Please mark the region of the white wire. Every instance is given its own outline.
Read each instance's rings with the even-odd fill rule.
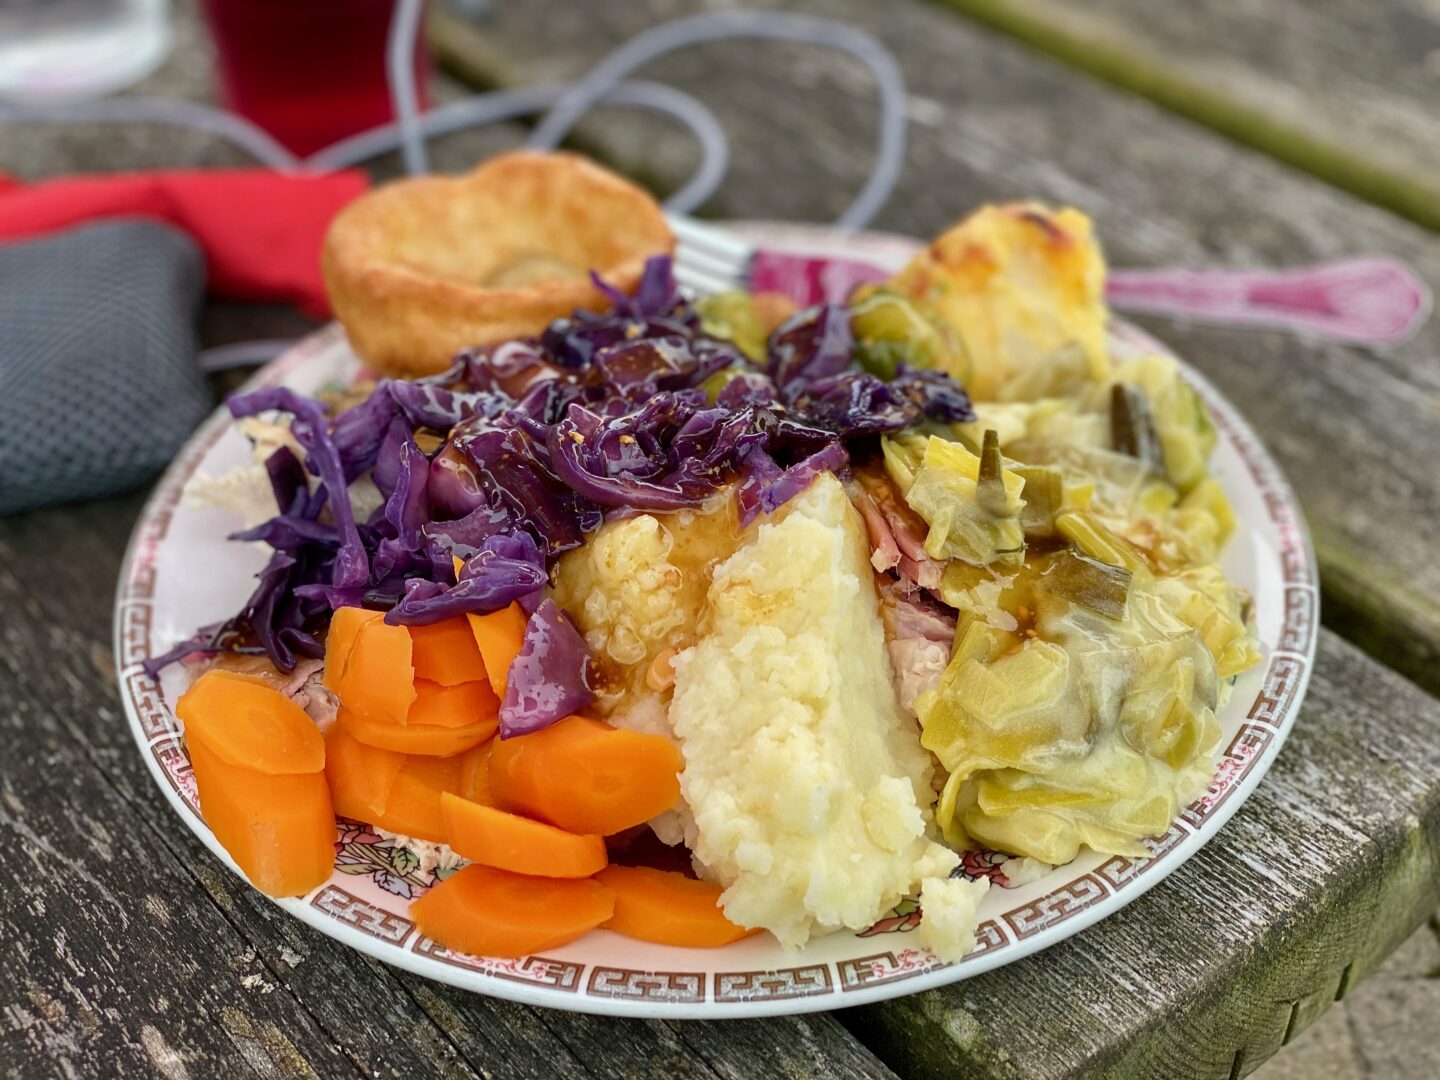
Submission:
[[[613,51],[578,82],[565,86],[526,87],[487,93],[420,115],[413,59],[423,0],[398,0],[387,44],[387,75],[397,120],[330,146],[302,161],[261,128],[234,114],[198,103],[148,98],[122,98],[67,105],[0,104],[0,120],[62,123],[85,122],[155,123],[203,130],[237,145],[261,163],[282,172],[329,170],[401,146],[407,170],[415,174],[427,170],[424,136],[551,108],[530,139],[531,145],[547,149],[559,143],[580,116],[602,101],[668,114],[688,126],[701,148],[701,163],[688,182],[667,200],[666,208],[679,214],[691,211],[716,191],[728,165],[728,142],[714,114],[698,100],[674,88],[644,81],[622,81],[631,70],[664,53],[690,45],[738,37],[757,37],[820,45],[850,53],[865,62],[876,78],[881,107],[875,166],[859,194],[835,224],[856,229],[869,221],[888,198],[902,167],[905,139],[904,82],[891,54],[870,35],[841,23],[815,17],[741,11],[694,16],[662,24]]]
[[[687,213],[710,197],[722,181],[728,165],[729,145],[718,119],[703,103],[678,89],[657,83],[637,80],[619,83],[602,96],[602,103],[640,108],[672,117],[688,127],[700,146],[700,164],[686,184],[666,201],[666,208],[676,213]],[[422,138],[538,112],[553,105],[568,88],[568,84],[547,84],[486,93],[432,109],[416,117],[416,125]],[[327,170],[351,165],[394,149],[402,143],[401,123],[391,122],[348,137],[306,158],[303,164],[312,169]]]
[[[0,121],[47,123],[154,123],[204,131],[231,142],[266,166],[281,172],[325,172],[357,163],[403,145],[400,122],[391,122],[341,140],[301,160],[259,127],[234,113],[202,104],[164,99],[122,97],[114,99],[65,105],[0,104]],[[684,214],[706,201],[718,187],[728,167],[729,145],[720,123],[708,108],[685,92],[662,84],[636,80],[621,83],[602,96],[603,103],[644,109],[672,117],[687,127],[700,145],[701,160],[693,176],[665,202],[666,209]],[[557,102],[568,84],[554,84],[488,92],[417,115],[415,122],[423,138],[539,111]]]
[[[400,133],[403,158],[407,172],[413,175],[422,174],[428,171],[425,143],[418,122],[418,75],[415,63],[415,52],[420,21],[423,13],[423,0],[398,0],[394,8],[387,39],[386,62],[389,90]]]
[[[733,38],[761,38],[824,46],[848,53],[865,63],[876,79],[880,108],[874,168],[860,192],[835,223],[842,228],[858,228],[868,223],[888,199],[903,165],[906,129],[904,80],[892,55],[871,35],[842,23],[818,17],[751,11],[734,11],[695,15],[662,23],[614,50],[577,81],[546,115],[532,135],[530,145],[544,150],[556,147],[596,98],[642,65],[666,53],[697,44]]]

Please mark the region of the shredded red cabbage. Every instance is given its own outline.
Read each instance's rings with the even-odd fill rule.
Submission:
[[[503,739],[536,731],[570,715],[591,702],[595,696],[589,681],[589,653],[585,642],[568,616],[549,598],[540,603],[527,622],[521,649],[510,669],[505,694],[499,710],[499,735]]]
[[[650,259],[634,297],[598,283],[614,307],[603,315],[581,310],[550,325],[538,338],[467,350],[442,374],[413,381],[383,380],[367,400],[330,418],[320,403],[283,388],[265,388],[229,400],[235,417],[287,412],[305,460],[282,448],[265,463],[280,514],[234,539],[265,541],[275,550],[248,602],[231,620],[145,665],[151,674],[191,652],[262,651],[280,670],[291,671],[298,656],[321,656],[320,638],[335,608],[357,604],[386,611],[386,622],[417,626],[467,612],[488,613],[516,601],[532,614],[502,709],[502,734],[533,730],[590,701],[583,638],[541,593],[554,558],[579,545],[612,513],[697,507],[732,485],[743,522],[777,509],[822,473],[846,468],[847,443],[921,422],[973,420],[966,393],[943,373],[905,369],[888,383],[853,366],[849,311],[826,304],[797,313],[770,336],[767,365],[754,366],[733,343],[704,334],[696,311],[676,288],[667,256]],[[346,488],[369,475],[384,502],[366,521],[355,520]],[[700,385],[723,372],[727,380],[714,401]]]

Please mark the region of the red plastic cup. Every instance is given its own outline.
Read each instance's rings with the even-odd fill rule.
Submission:
[[[223,102],[231,110],[262,127],[295,154],[308,155],[343,138],[394,119],[386,71],[386,43],[395,0],[203,0],[217,49]],[[421,108],[426,102],[424,79],[431,64],[422,40],[417,40],[414,61]]]

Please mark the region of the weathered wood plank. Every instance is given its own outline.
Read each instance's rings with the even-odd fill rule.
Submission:
[[[981,201],[1032,197],[1073,203],[1093,215],[1116,266],[1281,266],[1372,251],[1408,258],[1430,282],[1440,281],[1440,242],[1430,233],[1084,77],[928,5],[908,2],[876,6],[848,0],[810,0],[784,6],[844,19],[876,33],[899,57],[911,90],[910,139],[904,176],[876,225],[924,237]],[[1322,344],[1275,332],[1186,325],[1152,319],[1143,321],[1207,373],[1239,405],[1283,463],[1305,506],[1321,559],[1327,621],[1432,690],[1440,686],[1440,475],[1427,463],[1440,449],[1440,320],[1403,347],[1380,352]],[[730,177],[708,210],[717,215],[822,221],[842,209],[867,173],[874,110],[866,75],[819,50],[737,42],[707,46],[657,61],[644,72],[704,97],[725,123],[734,143]],[[499,5],[482,31],[510,63],[488,70],[487,78],[544,81],[574,77],[614,46],[658,21],[702,5],[651,0],[540,11],[528,5]],[[609,112],[584,123],[581,135],[623,169],[660,169],[669,184],[683,178],[666,129]]]
[[[1425,2],[1348,0],[1272,0],[1262,5],[1213,0],[1155,4],[1140,0],[939,0],[953,8],[1096,75],[1432,228],[1440,228],[1440,116],[1435,108],[1440,77],[1440,11]]]
[[[0,1075],[156,1073],[182,1066],[193,1075],[370,1075],[722,1077],[777,1075],[884,1076],[889,1072],[830,1016],[686,1025],[582,1017],[495,1001],[428,982],[371,961],[296,922],[225,869],[182,826],[146,772],[115,699],[109,642],[110,590],[139,500],[131,498],[16,516],[0,522],[0,831]]]

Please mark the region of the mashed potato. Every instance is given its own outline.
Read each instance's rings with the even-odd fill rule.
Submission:
[[[958,961],[971,951],[976,943],[977,908],[991,884],[987,878],[973,880],[956,877],[925,880],[921,891],[920,904],[923,913],[917,936],[920,944],[929,949],[942,961]]]
[[[930,762],[897,699],[885,649],[864,528],[838,480],[827,474],[751,534],[737,552],[716,566],[701,615],[699,640],[675,658],[676,686],[669,717],[686,757],[681,789],[694,817],[685,837],[702,869],[726,887],[721,902],[729,918],[742,925],[769,929],[784,945],[799,946],[815,933],[868,927],[925,878],[944,877],[959,861],[954,853],[926,837],[932,795]]]
[[[1105,341],[1104,262],[1087,216],[1071,208],[1054,210],[1035,203],[983,207],[934,240],[891,280],[901,293],[927,300],[959,333],[970,359],[969,378],[957,371],[974,399],[1027,401],[1066,393],[1067,382],[1103,378],[1110,365]]]

